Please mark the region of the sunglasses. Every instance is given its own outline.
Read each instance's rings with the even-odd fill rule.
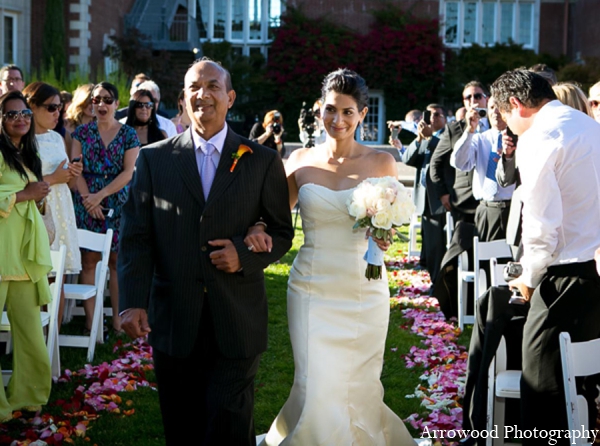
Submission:
[[[57,104],[42,104],[39,106],[46,108],[46,109],[49,113],[53,113],[57,111],[61,111],[63,108],[63,104],[61,103]]]
[[[136,101],[135,104],[135,108],[141,109],[145,108],[150,110],[151,109],[154,107],[154,103],[152,102],[140,102]]]
[[[597,108],[600,104],[600,102],[595,100],[590,100],[589,103],[592,108]]]
[[[106,97],[96,96],[98,97],[93,97],[91,100],[93,105],[100,105],[98,104],[103,103],[106,105],[111,105],[115,102],[115,98],[111,97]]]
[[[476,94],[464,96],[463,98],[465,101],[469,101],[472,97],[476,100],[481,100],[481,99],[486,97],[486,95],[481,93],[474,93]]]
[[[27,121],[31,120],[33,113],[32,111],[28,109],[23,109],[25,110],[15,110],[9,111],[4,114],[4,118],[8,120],[16,121],[20,118],[22,118]]]

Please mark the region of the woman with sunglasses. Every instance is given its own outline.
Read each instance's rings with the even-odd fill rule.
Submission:
[[[106,233],[107,229],[113,229],[113,239],[109,261],[110,278],[109,287],[113,313],[112,320],[113,329],[117,334],[122,333],[118,307],[117,257],[121,209],[127,198],[128,186],[132,176],[140,145],[136,132],[132,127],[119,123],[114,117],[119,104],[117,87],[107,82],[101,82],[92,89],[93,110],[96,120],[78,127],[73,134],[72,157],[82,157],[83,165],[83,174],[77,179],[77,190],[74,195],[77,227],[99,233]],[[86,284],[94,284],[96,264],[100,259],[100,252],[82,252],[82,271],[80,275],[80,282]],[[90,330],[94,311],[94,299],[83,301],[86,314],[86,330]]]
[[[26,104],[25,99],[19,91],[11,91],[0,97],[0,277],[0,308],[6,308],[11,327],[13,346],[13,374],[5,393],[4,386],[0,386],[0,422],[11,420],[13,410],[39,410],[41,405],[46,404],[51,390],[51,369],[43,334],[40,316],[40,306],[51,302],[51,296],[47,275],[51,268],[50,249],[48,235],[38,208],[42,206],[50,188],[42,176],[42,162],[39,158],[32,119],[33,114]]]
[[[155,101],[150,91],[146,90],[137,90],[130,101],[127,114],[126,125],[133,127],[137,134],[141,147],[167,138],[167,134],[159,128],[155,110]]]
[[[56,132],[52,130],[58,121],[62,106],[60,93],[54,86],[41,82],[33,82],[22,91],[33,114],[35,123],[34,128],[40,156],[42,163],[42,172],[44,180],[50,185],[50,192],[46,200],[47,204],[51,211],[56,231],[55,239],[51,246],[51,250],[58,250],[61,245],[65,245],[67,249],[65,265],[65,274],[79,274],[81,267],[81,257],[79,249],[74,209],[71,193],[69,187],[73,188],[83,169],[81,160],[69,163],[64,139]],[[62,291],[58,314],[58,326],[60,330],[64,306],[64,295]]]

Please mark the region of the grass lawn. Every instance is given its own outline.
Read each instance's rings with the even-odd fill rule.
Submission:
[[[288,396],[293,380],[294,367],[288,328],[286,309],[286,290],[289,271],[294,258],[302,242],[302,234],[298,226],[292,249],[276,264],[270,266],[265,272],[267,290],[269,298],[269,348],[262,358],[256,381],[255,423],[257,433],[266,432]],[[136,412],[129,416],[114,413],[100,412],[98,419],[90,423],[86,435],[89,439],[73,438],[73,444],[80,445],[94,444],[111,446],[126,445],[154,446],[164,444],[157,392],[149,388],[143,388],[136,391],[120,393],[123,400],[122,409],[134,408]],[[418,368],[406,369],[403,357],[413,345],[419,345],[422,338],[400,327],[407,322],[402,317],[400,307],[395,307],[391,312],[382,379],[385,390],[385,401],[393,411],[403,418],[420,410],[418,398],[406,399],[406,395],[412,393],[419,382],[421,372]],[[54,384],[49,406],[45,407],[43,413],[55,413],[60,409],[52,404],[58,401],[71,399],[77,386],[75,382]],[[62,368],[77,371],[85,365],[85,349],[61,348]],[[112,361],[116,356],[112,347],[117,340],[111,332],[108,343],[97,346],[94,365]],[[182,430],[188,432],[193,445],[195,401],[190,401],[189,406],[181,408]],[[7,424],[9,435],[17,435],[22,428],[18,420]],[[388,252],[393,254],[405,251],[407,247],[406,243],[396,242]],[[2,357],[2,367],[10,367],[10,356]],[[78,330],[72,323],[64,327],[64,331]],[[147,378],[151,383],[155,380],[153,372],[148,372]],[[462,336],[464,344],[468,341],[469,332]],[[186,392],[186,383],[181,383],[181,392]],[[413,430],[413,435],[417,436],[417,432]]]

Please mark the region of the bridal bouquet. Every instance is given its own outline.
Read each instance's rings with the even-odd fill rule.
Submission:
[[[368,279],[381,279],[384,253],[375,242],[372,237],[389,241],[393,239],[393,228],[409,223],[411,216],[415,212],[415,207],[407,190],[396,178],[389,176],[378,178],[368,178],[359,184],[347,201],[348,212],[355,220],[354,229],[363,228],[370,228],[371,235],[367,251],[364,258],[368,263],[365,275]]]

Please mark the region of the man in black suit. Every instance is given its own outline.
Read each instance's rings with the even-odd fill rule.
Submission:
[[[474,223],[475,211],[479,202],[473,197],[472,188],[473,172],[461,172],[450,165],[450,158],[454,145],[462,135],[466,127],[465,119],[459,121],[448,123],[432,157],[429,172],[445,211],[451,211],[455,223],[462,221]],[[477,81],[470,81],[463,90],[463,103],[467,110],[475,108],[487,108],[487,97],[483,84]],[[478,132],[482,132],[490,128],[487,118],[482,118]]]
[[[185,77],[185,97],[187,110],[192,122],[191,129],[173,138],[144,148],[138,158],[128,201],[124,204],[119,259],[120,308],[123,316],[122,327],[132,339],[147,334],[154,351],[154,362],[167,445],[180,444],[181,409],[193,408],[198,445],[254,445],[253,384],[261,353],[267,348],[267,307],[263,269],[290,249],[293,236],[287,184],[281,159],[277,153],[237,135],[226,125],[225,118],[235,99],[229,72],[213,61],[202,59],[190,68]],[[248,228],[258,221],[265,225],[273,240],[269,252],[255,253],[243,241]]]
[[[446,122],[445,112],[442,106],[438,104],[431,104],[426,107],[431,116],[429,125],[422,119],[417,126],[417,137],[400,156],[402,162],[417,169],[414,184],[413,200],[416,207],[416,212],[422,215],[421,223],[422,245],[420,263],[428,269],[433,284],[437,278],[445,250],[446,244],[444,227],[446,223],[445,211],[438,212],[433,210],[443,209],[435,188],[428,173],[431,157],[445,128]],[[392,144],[397,145],[394,140]]]

